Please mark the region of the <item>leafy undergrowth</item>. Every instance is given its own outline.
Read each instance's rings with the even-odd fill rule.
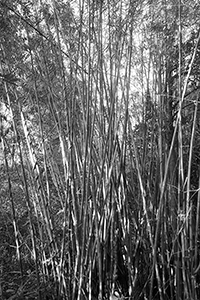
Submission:
[[[38,289],[37,277],[35,271],[32,271],[28,270],[26,275],[22,276],[21,278],[21,273],[18,271],[7,271],[5,266],[5,269],[1,277],[1,297],[0,299],[5,300],[5,299],[12,300],[32,300],[37,299],[52,300],[57,299],[56,293],[55,286],[52,282],[48,283],[44,283],[46,282],[41,283],[39,288]],[[41,282],[43,281],[41,277]],[[40,297],[39,295],[40,292]]]

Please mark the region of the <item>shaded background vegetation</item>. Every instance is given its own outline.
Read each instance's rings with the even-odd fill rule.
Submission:
[[[0,163],[0,299],[7,299],[125,299],[200,299],[199,230],[199,211],[200,205],[199,182],[199,148],[200,144],[199,77],[200,50],[199,41],[199,1],[166,0],[88,1],[28,1],[22,0],[6,1],[0,0],[0,89],[1,93],[0,108],[0,128],[1,132]]]

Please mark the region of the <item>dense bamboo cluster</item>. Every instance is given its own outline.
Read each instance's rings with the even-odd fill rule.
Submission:
[[[146,1],[51,1],[39,1],[33,5],[27,1],[1,2],[2,23],[1,62],[0,69],[2,97],[1,102],[1,146],[0,167],[2,175],[0,225],[2,235],[0,263],[0,299],[64,299],[68,300],[145,299],[188,299],[198,300],[200,296],[199,231],[200,190],[199,171],[199,86],[198,82],[199,44],[200,35],[194,24],[189,24],[197,9],[193,0],[186,20],[189,1],[174,0]]]

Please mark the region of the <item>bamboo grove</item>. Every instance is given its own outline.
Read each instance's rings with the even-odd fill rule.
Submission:
[[[200,296],[199,230],[200,196],[199,161],[200,136],[199,91],[200,36],[199,29],[200,6],[196,0],[144,0],[106,1],[92,0],[56,1],[0,0],[0,80],[1,96],[0,123],[1,135],[0,174],[1,178],[0,211],[0,299],[64,299],[68,300],[161,299],[190,299],[197,300]]]

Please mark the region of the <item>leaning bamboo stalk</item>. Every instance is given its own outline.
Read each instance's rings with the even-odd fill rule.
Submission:
[[[182,102],[183,104],[182,97],[182,80],[181,76],[182,62],[182,7],[181,0],[179,0],[178,7],[179,28],[179,47],[178,45],[179,51],[179,56],[178,79],[178,88],[179,100],[180,112],[179,116],[178,133],[178,140],[179,160],[179,175],[178,190],[179,188],[178,196],[180,196],[180,192],[181,186],[182,185],[184,181],[184,177],[183,158],[183,146],[182,127]],[[180,202],[180,199],[178,199],[178,202]]]
[[[193,120],[191,136],[190,141],[189,151],[188,164],[187,176],[186,195],[186,203],[189,203],[190,199],[190,189],[191,191],[190,184],[191,174],[192,164],[193,146],[194,145],[195,131],[197,120],[198,103],[200,94],[198,91],[197,97],[195,103],[195,107]],[[189,245],[190,243],[190,249],[193,249],[193,243],[192,220],[192,213],[193,209],[192,208],[191,213],[189,218],[190,232],[188,232],[189,236],[189,241],[190,239]]]
[[[2,137],[2,147],[3,151],[7,177],[8,183],[8,187],[9,197],[11,204],[12,214],[13,220],[12,218],[14,233],[15,237],[16,249],[17,261],[18,259],[21,275],[23,278],[23,271],[21,255],[20,244],[19,235],[19,231],[17,221],[15,206],[13,197],[12,188],[11,178],[9,168],[8,160],[6,152],[6,142],[3,134]],[[4,83],[4,87],[9,106],[13,125],[14,129],[16,128],[15,125],[14,116],[11,105],[11,101],[8,88],[6,81]],[[0,64],[1,73],[3,73],[2,61]],[[1,49],[4,54],[4,50],[2,46]],[[15,135],[16,140],[17,139],[17,135]],[[15,129],[14,132],[15,133],[16,133]]]
[[[195,238],[194,243],[195,247],[194,252],[194,267],[192,275],[193,283],[195,287],[198,281],[197,276],[197,274],[200,268],[200,264],[198,260],[198,250],[199,252],[198,243],[199,234],[200,216],[200,175],[199,177],[199,181],[197,197],[197,207],[196,216],[195,233]]]
[[[19,231],[17,221],[16,211],[14,201],[12,189],[12,185],[11,180],[9,169],[8,160],[6,153],[7,152],[6,150],[4,136],[2,139],[2,147],[4,155],[4,158],[6,169],[8,184],[8,189],[9,199],[11,203],[12,216],[12,220],[13,224],[15,238],[16,250],[17,261],[19,262],[20,271],[21,273],[21,277],[23,277],[23,269],[21,255],[20,244],[19,235]]]

